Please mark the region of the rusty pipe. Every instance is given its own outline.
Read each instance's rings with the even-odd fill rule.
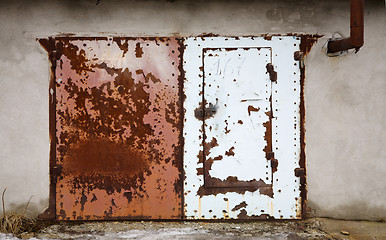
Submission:
[[[350,0],[350,37],[348,38],[337,40],[332,40],[328,42],[328,47],[327,53],[333,53],[355,48],[357,52],[363,46],[364,42],[364,0]]]

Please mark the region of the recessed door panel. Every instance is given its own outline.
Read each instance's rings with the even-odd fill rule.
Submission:
[[[269,126],[271,107],[271,82],[265,66],[271,61],[271,52],[269,48],[221,48],[217,49],[204,49],[204,96],[205,108],[214,108],[215,112],[212,116],[203,118],[205,142],[203,146],[204,150],[205,187],[255,187],[270,188],[272,184],[272,173],[270,163],[266,158],[267,143],[265,139],[271,139]]]

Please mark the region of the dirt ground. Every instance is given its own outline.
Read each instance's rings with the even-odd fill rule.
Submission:
[[[103,239],[107,240],[112,239],[139,239],[143,240],[147,239],[151,240],[160,239],[249,239],[286,240],[321,239],[356,239],[360,240],[375,239],[386,239],[386,222],[347,221],[318,218],[313,218],[301,221],[240,222],[200,222],[194,221],[172,222],[138,221],[121,221],[117,222],[113,221],[101,222],[62,222],[51,224],[45,223],[37,232],[31,233],[22,233],[22,239]],[[17,240],[11,235],[0,234],[0,239]]]

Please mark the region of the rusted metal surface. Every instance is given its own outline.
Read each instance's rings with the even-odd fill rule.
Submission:
[[[61,220],[125,219],[170,219],[181,218],[182,170],[181,107],[181,43],[175,38],[55,38],[48,49],[53,56],[52,63],[54,72],[50,89],[51,96],[50,100],[51,112],[55,118],[51,118],[51,143],[54,147],[51,162],[51,182],[56,188],[56,219]]]
[[[185,216],[190,219],[222,219],[233,218],[244,219],[301,218],[302,202],[300,177],[295,176],[295,169],[300,167],[300,136],[301,132],[300,99],[300,65],[294,58],[294,53],[300,50],[300,36],[265,36],[261,37],[227,38],[223,37],[191,38],[185,40],[184,67],[186,72],[184,88],[186,97],[184,104],[186,112],[184,122],[184,159],[185,181],[184,185],[185,199]],[[196,118],[194,113],[197,108],[207,108],[210,104],[216,107],[216,114],[207,118]]]
[[[363,46],[364,42],[364,0],[350,0],[350,37],[344,39],[334,40],[328,42],[328,48],[327,53],[334,53],[343,51],[354,48],[356,49],[356,53]]]

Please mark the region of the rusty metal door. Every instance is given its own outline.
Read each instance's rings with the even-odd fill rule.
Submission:
[[[177,39],[163,38],[140,38],[136,39],[122,38],[58,38],[50,40],[46,47],[50,51],[53,68],[53,77],[50,91],[51,95],[51,134],[52,146],[51,173],[56,189],[54,193],[56,216],[58,220],[126,219],[170,219],[181,218],[182,172],[181,138],[180,69],[180,44]]]
[[[300,81],[300,73],[293,53],[299,49],[300,39],[295,37],[251,38],[232,38],[214,37],[212,38],[190,38],[185,41],[186,47],[184,54],[184,68],[186,72],[185,91],[186,99],[183,105],[186,111],[184,125],[185,148],[184,153],[185,182],[184,186],[185,198],[185,214],[187,218],[196,219],[259,218],[300,218],[300,182],[294,172],[299,166],[299,155],[300,149],[298,128],[300,96],[299,91]]]

